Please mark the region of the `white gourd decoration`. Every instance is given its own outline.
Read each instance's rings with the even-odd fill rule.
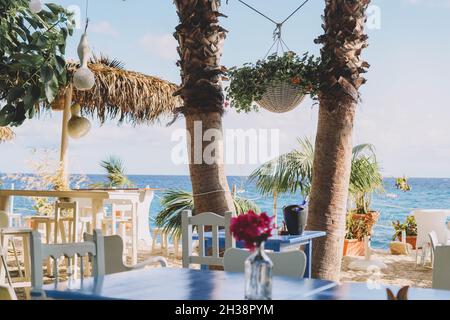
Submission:
[[[70,137],[74,139],[78,139],[84,137],[89,132],[91,128],[91,124],[89,120],[84,117],[80,116],[81,106],[78,104],[74,104],[72,107],[71,111],[72,115],[70,120],[68,122],[68,133]]]
[[[32,13],[35,14],[36,14],[42,11],[43,10],[43,6],[40,0],[30,0],[29,4],[29,8]]]
[[[81,65],[79,69],[75,72],[74,76],[73,81],[75,88],[81,91],[91,90],[95,84],[95,77],[92,71],[88,67],[88,63],[90,55],[90,51],[88,43],[87,33],[85,32],[82,36],[77,50]]]

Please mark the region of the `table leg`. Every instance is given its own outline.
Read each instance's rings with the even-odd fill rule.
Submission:
[[[22,236],[23,253],[24,267],[24,281],[27,282],[31,282],[31,264],[30,243],[29,245],[30,238],[29,234]],[[26,298],[30,300],[30,288],[26,286],[25,290]]]
[[[1,196],[0,199],[0,211],[10,212],[11,200],[12,197],[8,196]]]
[[[313,243],[312,245],[312,240],[311,238],[305,246],[304,252],[306,256],[307,260],[307,264],[306,266],[304,278],[311,278],[312,270],[312,249]]]
[[[6,284],[5,280],[8,275],[8,271],[6,263],[7,251],[7,236],[3,236],[0,240],[0,256],[1,260],[0,269],[0,284]]]
[[[103,214],[103,199],[92,199],[92,215],[93,213],[92,222],[92,226],[93,230],[97,229],[97,219],[99,215]]]
[[[138,236],[137,231],[137,205],[133,203],[132,208],[132,224],[131,228],[132,244],[132,265],[133,265],[137,264],[138,260],[137,240]]]

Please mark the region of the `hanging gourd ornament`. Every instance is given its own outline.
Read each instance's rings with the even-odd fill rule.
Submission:
[[[88,39],[86,31],[81,38],[77,51],[80,59],[80,68],[74,73],[73,81],[75,88],[81,91],[91,90],[95,84],[95,77],[92,71],[88,67],[88,63],[90,56],[90,51],[88,43]]]
[[[42,4],[40,0],[30,0],[29,5],[29,7],[30,11],[34,14],[36,14],[42,11],[43,9],[43,8]]]
[[[74,104],[71,109],[72,116],[67,125],[68,127],[68,133],[70,137],[74,139],[78,139],[84,137],[89,132],[91,128],[91,124],[89,120],[84,117],[80,116],[81,108],[82,107],[78,104]]]

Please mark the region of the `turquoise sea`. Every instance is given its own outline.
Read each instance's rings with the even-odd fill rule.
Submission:
[[[407,193],[397,190],[394,185],[396,183],[394,178],[384,178],[385,192],[373,196],[372,208],[381,212],[379,221],[375,228],[372,244],[373,248],[387,248],[388,244],[392,237],[393,231],[391,224],[393,220],[404,220],[411,211],[418,208],[429,209],[439,209],[450,208],[450,179],[414,178],[408,180],[413,189]],[[151,176],[141,175],[129,177],[138,187],[147,187],[163,189],[177,188],[187,190],[191,190],[190,180],[188,176]],[[272,198],[263,198],[257,192],[253,183],[248,182],[247,177],[228,177],[230,186],[234,184],[243,192],[238,195],[254,200],[260,206],[262,210],[272,214]],[[15,198],[15,213],[20,213],[28,215],[33,213],[31,202],[27,199],[23,198]],[[299,195],[284,195],[279,200],[279,210],[278,219],[281,226],[282,214],[282,209],[284,205],[300,203],[302,200]],[[159,199],[163,191],[158,191],[151,208],[151,217],[154,217],[160,209]],[[3,184],[0,188],[8,189],[11,185],[11,183],[15,183],[16,190],[21,188],[20,182],[4,179]],[[105,180],[104,176],[98,175],[89,175],[89,184]]]

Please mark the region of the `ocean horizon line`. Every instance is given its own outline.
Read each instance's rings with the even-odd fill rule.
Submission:
[[[160,174],[138,173],[131,173],[129,174],[125,174],[129,177],[150,176],[156,177],[160,176],[183,177],[189,177],[189,174]],[[408,179],[450,179],[450,177],[437,177],[415,176],[407,176]],[[70,173],[70,175],[75,175],[82,176],[80,175],[93,176],[105,176],[108,174],[102,173]],[[0,176],[17,175],[36,175],[33,173],[28,172],[12,173],[8,173],[0,172]],[[403,176],[403,175],[396,176],[390,175],[388,176],[383,176],[383,179],[396,179]],[[250,175],[238,175],[228,174],[227,177],[239,177],[248,178]]]

